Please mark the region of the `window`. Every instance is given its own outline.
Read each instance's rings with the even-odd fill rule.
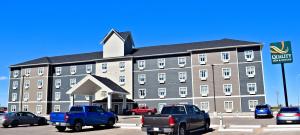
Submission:
[[[23,101],[27,102],[29,99],[29,93],[27,92],[25,92],[23,96]]]
[[[12,93],[12,100],[13,102],[17,100],[17,93]]]
[[[43,86],[43,80],[38,80],[37,83],[38,88],[41,89]]]
[[[61,79],[56,79],[55,82],[55,86],[58,90],[61,86]]]
[[[258,105],[258,100],[249,100],[248,103],[250,111],[254,111],[256,106]]]
[[[119,81],[120,85],[125,85],[125,77],[126,76],[122,75],[120,76],[119,77]]]
[[[54,112],[60,112],[60,105],[54,105]]]
[[[23,107],[23,111],[26,112],[28,112],[28,105],[24,105]]]
[[[44,74],[44,67],[39,67],[38,70],[38,75],[41,76]]]
[[[146,65],[146,64],[145,60],[139,60],[138,63],[138,68],[141,70],[145,69]]]
[[[178,63],[179,67],[184,67],[186,64],[186,57],[179,57],[178,59]]]
[[[165,98],[166,94],[166,88],[158,88],[158,94],[159,98]]]
[[[221,52],[221,60],[224,62],[229,62],[230,58],[230,56],[229,52]]]
[[[199,62],[200,63],[198,64],[205,65],[207,61],[207,57],[206,54],[199,54],[198,56]]]
[[[16,112],[16,105],[11,105],[11,112]]]
[[[202,81],[207,80],[208,74],[208,73],[207,69],[203,69],[199,70],[199,76]]]
[[[139,74],[138,77],[139,84],[143,85],[144,83],[145,85],[146,79],[146,74]]]
[[[246,75],[250,78],[254,77],[255,75],[255,66],[247,66],[246,69]]]
[[[223,90],[226,96],[230,96],[232,92],[232,84],[224,84],[223,86]]]
[[[92,64],[88,64],[87,66],[86,64],[86,73],[88,74],[92,73]]]
[[[206,97],[204,96],[208,96],[209,91],[208,90],[208,85],[200,85],[200,92],[201,96]]]
[[[146,89],[139,89],[139,98],[145,98],[146,96]]]
[[[42,105],[37,105],[36,108],[36,112],[37,114],[41,114],[42,112]]]
[[[165,83],[166,79],[166,73],[159,73],[158,75],[158,79],[159,83]]]
[[[185,97],[187,96],[187,87],[179,87],[179,93],[180,97],[184,98]]]
[[[14,90],[18,88],[18,83],[19,85],[18,81],[13,81],[13,88]]]
[[[41,101],[43,97],[43,93],[41,92],[37,92],[37,101]]]
[[[180,72],[178,73],[178,77],[180,81],[181,82],[186,82],[187,78],[187,73],[185,72]]]
[[[61,92],[55,92],[55,100],[58,101],[61,99]]]
[[[224,101],[224,106],[225,112],[232,112],[233,108],[233,101]]]
[[[72,86],[76,85],[76,78],[72,78],[71,80],[70,78],[70,87],[74,87]]]
[[[253,50],[246,50],[248,51],[244,51],[244,53],[246,61],[253,61],[254,57],[254,53]]]
[[[166,103],[159,103],[158,106],[158,112],[160,113],[162,111],[163,107],[167,105]]]
[[[76,73],[77,67],[76,66],[72,66],[71,65],[70,70],[71,75],[77,74]]]
[[[210,111],[209,110],[209,102],[207,101],[205,102],[200,102],[200,110],[202,110],[206,112]]]
[[[252,95],[256,94],[257,90],[257,88],[256,83],[247,83],[247,91],[248,91],[250,95]]]
[[[120,71],[125,71],[125,62],[120,62],[119,65]]]
[[[32,69],[25,69],[25,76],[28,76],[26,77],[30,76],[31,70]]]
[[[56,75],[59,76],[61,75],[62,71],[62,67],[56,67],[55,70]]]
[[[107,63],[102,63],[101,65],[101,69],[102,73],[106,73],[107,71]]]
[[[13,77],[16,78],[19,76],[19,72],[20,71],[16,70],[14,71],[13,72]]]
[[[231,68],[222,68],[222,72],[224,80],[225,79],[230,79],[231,75]]]
[[[24,85],[25,89],[28,89],[30,86],[30,80],[25,80]]]
[[[159,67],[161,69],[165,67],[165,59],[163,58],[159,59],[157,61],[158,65],[158,69]]]

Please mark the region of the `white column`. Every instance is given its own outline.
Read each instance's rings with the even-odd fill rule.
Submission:
[[[127,101],[126,100],[126,95],[123,95],[122,98],[123,99],[122,102],[122,110],[126,109],[127,102],[126,104]]]
[[[109,112],[113,111],[112,110],[112,93],[107,93],[107,107]]]
[[[70,104],[69,108],[72,108],[70,107],[74,106],[74,95],[72,95],[74,94],[70,95]]]
[[[92,103],[92,95],[89,95],[89,104],[91,107]]]

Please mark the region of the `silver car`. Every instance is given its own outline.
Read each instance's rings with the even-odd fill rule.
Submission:
[[[4,114],[6,115],[1,115],[0,118],[0,122],[4,128],[6,128],[10,126],[13,127],[15,127],[19,125],[23,125],[27,124],[32,125],[38,124],[36,125],[46,125],[47,123],[47,122],[46,118],[37,116],[32,113],[28,112],[19,112],[13,113],[15,112],[11,112],[9,113]]]
[[[300,122],[300,111],[298,107],[283,107],[285,108],[281,108],[277,115],[276,120],[277,120],[277,124],[294,124],[292,123],[299,124]]]

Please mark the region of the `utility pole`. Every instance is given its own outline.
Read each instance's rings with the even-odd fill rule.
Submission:
[[[216,96],[215,91],[215,84],[214,71],[214,66],[212,63],[211,67],[212,65],[212,77],[213,81],[212,79],[213,83],[213,87],[214,99],[214,112],[217,112],[216,107],[216,99],[215,94]]]
[[[277,101],[277,105],[279,108],[279,91],[277,89],[276,93]]]

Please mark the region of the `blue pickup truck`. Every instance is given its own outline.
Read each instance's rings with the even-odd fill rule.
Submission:
[[[108,127],[113,127],[113,126],[116,122],[118,119],[117,115],[111,112],[107,112],[100,107],[96,106],[72,106],[69,112],[52,112],[50,115],[50,121],[55,128],[60,132],[62,132],[66,130],[66,128],[69,128],[77,132],[81,131],[83,126],[93,126],[94,128],[98,128],[102,125],[104,125]]]

